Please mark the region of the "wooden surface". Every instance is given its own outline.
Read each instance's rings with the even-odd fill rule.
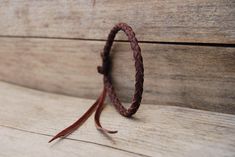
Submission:
[[[179,42],[216,43],[226,43],[235,44],[235,0],[186,0],[150,0],[146,1],[140,0],[121,0],[117,1],[103,0],[89,0],[74,0],[66,1],[46,0],[42,1],[22,0],[21,1],[15,0],[2,0],[0,7],[0,35],[5,36],[27,36],[50,37],[70,38],[95,39],[106,39],[108,33],[112,26],[119,22],[125,22],[132,26],[137,33],[138,39],[142,41]],[[125,38],[117,38],[120,39],[127,39]]]
[[[96,130],[93,120],[93,116],[78,130],[66,139],[49,144],[47,142],[54,134],[70,124],[76,119],[84,113],[94,100],[83,99],[41,92],[2,82],[0,84],[0,102],[1,106],[0,111],[0,156],[7,156],[36,156],[84,156],[91,155],[101,156],[106,153],[115,156],[168,156],[181,157],[196,156],[233,157],[235,154],[235,116],[233,115],[197,110],[180,107],[167,106],[146,104],[142,104],[138,113],[131,119],[120,116],[115,110],[109,103],[101,115],[101,121],[104,126],[111,129],[116,129],[120,132],[116,134],[108,136]]]
[[[22,0],[2,0],[0,8],[0,156],[7,157],[43,156],[47,157],[56,156],[60,157],[69,156],[102,156],[181,157],[207,156],[220,157],[235,157],[235,100],[235,0],[229,0],[131,0],[127,1],[89,0],[76,0],[64,1],[46,0],[42,1]],[[140,43],[145,67],[145,79],[143,101],[140,109],[132,119],[121,117],[109,103],[102,114],[101,121],[104,126],[110,129],[119,130],[118,134],[108,136],[96,130],[92,116],[82,127],[67,138],[50,144],[46,142],[59,131],[73,122],[85,112],[99,94],[102,87],[102,76],[97,73],[96,67],[101,61],[99,54],[102,50],[107,36],[111,28],[118,22],[124,22],[132,26]],[[115,42],[112,51],[112,72],[113,82],[118,95],[123,102],[130,102],[134,89],[134,69],[131,50],[125,34],[119,33],[116,39],[120,42]],[[216,112],[232,113],[225,114]]]
[[[141,157],[142,155],[135,154],[109,147],[87,142],[70,140],[64,140],[63,142],[57,143],[53,145],[49,145],[47,142],[49,136],[36,133],[32,133],[25,131],[19,130],[12,128],[4,127],[0,126],[0,135],[1,139],[0,156],[5,157],[15,157],[13,156],[22,157],[30,156],[39,157],[50,157],[54,156],[59,157],[75,157],[80,156],[78,157],[91,156],[100,156],[104,157],[110,154],[115,157],[121,157],[119,156],[128,157],[137,157],[137,156]]]
[[[235,114],[235,48],[225,47],[199,46],[159,44],[154,44],[142,43],[141,45],[145,69],[145,79],[144,86],[143,103],[183,106],[193,108]],[[100,64],[101,60],[99,52],[103,50],[104,41],[94,41],[55,39],[0,38],[0,58],[2,58],[0,64],[0,80],[2,80],[32,88],[41,90],[75,96],[83,98],[97,98],[102,88],[102,76],[96,72],[96,66]],[[112,51],[113,71],[112,73],[114,85],[121,100],[125,102],[130,102],[134,91],[134,64],[131,51],[128,43],[116,42]]]

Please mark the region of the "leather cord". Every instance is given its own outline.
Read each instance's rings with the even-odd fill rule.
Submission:
[[[136,39],[135,34],[130,26],[124,23],[119,23],[113,27],[109,34],[108,38],[104,47],[103,53],[101,53],[102,61],[102,66],[97,67],[99,73],[104,75],[103,80],[104,86],[103,90],[101,94],[94,104],[89,108],[85,114],[74,123],[65,129],[60,132],[49,141],[50,142],[58,138],[67,136],[73,132],[81,126],[90,116],[94,111],[96,111],[94,119],[95,119],[96,128],[106,133],[117,133],[117,131],[113,131],[106,129],[102,127],[99,120],[102,110],[104,106],[104,102],[107,92],[112,103],[120,114],[126,117],[130,117],[137,112],[141,102],[142,98],[144,78],[144,72],[143,61],[140,48],[138,44],[138,40]],[[114,39],[116,35],[120,30],[124,31],[128,38],[131,47],[133,52],[133,56],[135,61],[135,67],[136,71],[135,78],[135,90],[130,107],[126,109],[121,103],[115,92],[113,85],[112,86],[111,73],[110,75],[111,65],[110,52]]]
[[[104,83],[105,87],[107,90],[111,101],[114,105],[118,112],[124,116],[129,117],[135,114],[139,107],[141,102],[143,89],[144,75],[143,60],[141,54],[141,50],[138,44],[138,41],[135,36],[135,33],[133,32],[131,27],[124,23],[120,23],[113,27],[113,28],[110,33],[102,54],[102,58],[103,62],[102,67],[98,67],[98,72],[104,75]],[[132,102],[131,106],[127,109],[122,105],[116,94],[113,86],[111,81],[110,70],[110,63],[111,63],[109,55],[110,54],[110,50],[112,46],[114,39],[116,35],[120,30],[124,31],[127,36],[133,51],[133,55],[135,62],[135,67],[136,71],[135,78],[135,91]]]

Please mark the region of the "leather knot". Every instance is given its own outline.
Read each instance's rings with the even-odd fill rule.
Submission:
[[[110,61],[109,56],[104,56],[104,53],[101,53],[102,62],[102,66],[98,66],[97,69],[98,73],[105,75],[108,75],[110,68]]]

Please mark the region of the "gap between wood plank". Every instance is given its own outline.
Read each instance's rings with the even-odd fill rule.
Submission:
[[[25,88],[34,90],[46,93],[54,94],[66,96],[70,97],[79,98],[81,97],[79,97],[70,95],[65,93],[51,92],[47,91],[34,88],[32,88],[28,86],[26,86],[12,82],[13,81],[8,81],[0,79],[0,82],[8,83],[14,85],[21,87],[24,87]],[[153,104],[144,104],[150,106],[156,106]],[[127,103],[129,102],[125,102],[123,103]],[[94,99],[89,99],[92,100]],[[107,98],[106,99],[107,101]]]
[[[145,41],[139,40],[139,43],[159,44],[174,45],[181,45],[196,46],[200,46],[223,47],[228,47],[235,48],[235,43],[233,44],[214,43],[210,43],[196,42],[172,42],[154,41]],[[18,36],[4,35],[0,35],[0,38],[27,38],[44,39],[50,39],[67,40],[73,40],[94,41],[107,41],[103,39],[99,39],[79,38],[73,38],[59,37],[55,37],[37,36]],[[116,42],[130,42],[127,40],[113,40]]]
[[[87,143],[97,145],[106,147],[117,150],[125,152],[130,153],[137,155],[139,155],[145,157],[152,157],[144,154],[136,153],[131,151],[125,150],[118,148],[106,145],[93,142],[89,141],[82,140],[76,139],[66,137],[64,138],[62,139],[65,140],[69,140],[74,141]],[[54,136],[52,135],[50,135],[42,133],[34,132],[35,131],[30,131],[26,130],[13,127],[0,124],[0,127],[4,127],[10,129],[19,131],[29,133],[43,136],[52,137]],[[50,145],[49,143],[48,145]]]

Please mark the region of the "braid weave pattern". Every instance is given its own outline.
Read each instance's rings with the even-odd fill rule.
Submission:
[[[131,27],[124,23],[120,23],[116,25],[115,25],[111,31],[110,32],[105,46],[104,47],[103,53],[101,54],[103,63],[102,67],[98,66],[98,72],[104,75],[104,85],[107,91],[111,101],[119,113],[124,116],[129,117],[136,113],[140,105],[142,97],[143,90],[144,76],[144,72],[143,61],[141,53],[141,50],[138,44],[138,40],[136,39],[135,34],[132,29]],[[133,97],[132,100],[131,106],[127,109],[122,105],[115,92],[114,88],[112,84],[110,73],[110,62],[111,64],[110,57],[110,52],[114,39],[116,35],[120,30],[124,31],[128,38],[131,47],[133,52],[133,56],[135,61],[135,68],[136,72],[135,77],[135,92]]]

